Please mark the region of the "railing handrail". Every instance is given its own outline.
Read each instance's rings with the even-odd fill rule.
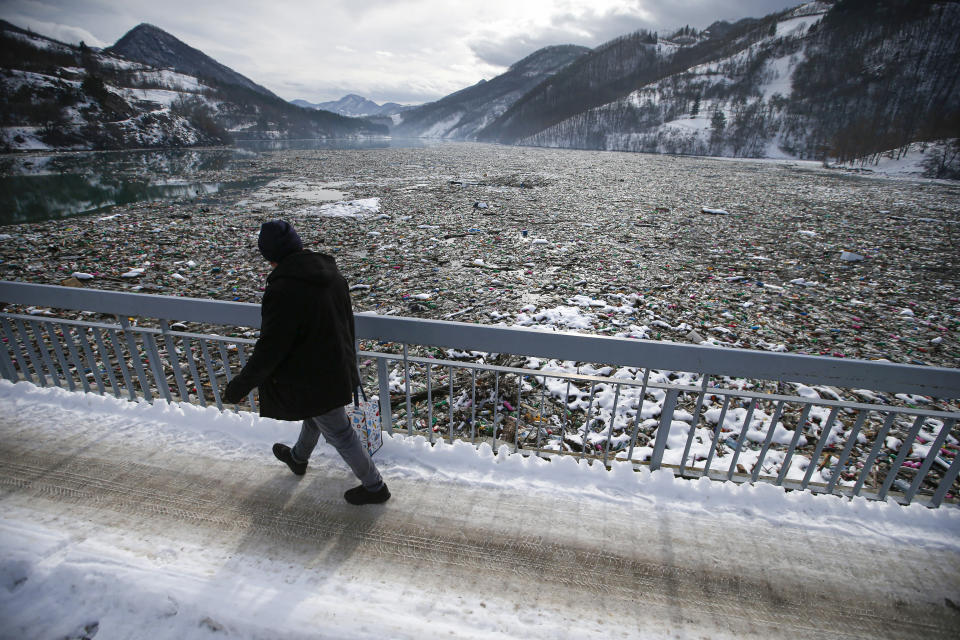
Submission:
[[[355,313],[357,338],[460,349],[665,370],[707,373],[715,375],[917,394],[941,398],[960,397],[960,369],[771,352],[571,333],[542,331],[537,329],[388,316],[367,312]],[[6,303],[95,312],[107,314],[258,328],[260,324],[260,308],[258,304],[100,290],[5,281],[0,281],[0,300]]]

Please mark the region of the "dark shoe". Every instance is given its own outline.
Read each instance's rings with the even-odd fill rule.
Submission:
[[[353,505],[378,504],[385,502],[392,496],[385,484],[379,491],[369,491],[361,485],[345,492],[344,497],[346,501]]]
[[[273,446],[273,452],[276,458],[287,464],[291,471],[297,475],[304,475],[307,468],[307,463],[302,463],[294,461],[290,447],[281,443],[275,443]]]

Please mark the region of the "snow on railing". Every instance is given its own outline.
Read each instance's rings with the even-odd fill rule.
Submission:
[[[385,430],[421,435],[430,441],[462,439],[546,457],[568,455],[602,465],[618,460],[672,470],[676,475],[742,482],[769,482],[789,488],[939,506],[945,500],[954,501],[959,489],[960,370],[541,331],[358,313],[356,318],[361,375],[378,389]],[[7,379],[134,399],[180,401],[225,408],[219,392],[251,354],[260,320],[259,305],[5,282],[0,282],[0,299],[17,308],[0,313],[0,375]],[[252,392],[240,408],[256,409],[257,398]],[[80,311],[75,317],[57,316],[48,309]]]

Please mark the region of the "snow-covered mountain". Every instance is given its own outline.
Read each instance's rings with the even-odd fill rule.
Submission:
[[[960,137],[960,87],[955,63],[960,57],[960,5],[953,2],[893,0],[842,0],[835,2],[812,2],[760,19],[746,19],[734,24],[716,23],[703,32],[686,29],[665,39],[642,31],[602,45],[530,91],[475,136],[481,140],[542,146],[755,157],[837,158],[847,160],[923,141]]]
[[[511,66],[508,71],[488,81],[482,81],[435,102],[426,104],[402,113],[391,131],[396,135],[465,139],[472,139],[478,131],[482,129],[502,114],[517,100],[537,85],[563,69],[588,52],[588,48],[571,45],[544,47]]]
[[[168,68],[183,74],[203,78],[218,84],[230,84],[245,87],[269,97],[277,98],[272,92],[239,73],[229,68],[157,27],[143,22],[129,31],[104,52],[115,55],[156,68]]]
[[[337,137],[387,134],[387,127],[322,111],[303,109],[292,105],[155,27],[138,27],[105,52],[62,43],[0,21],[0,150],[57,149],[104,149],[222,144],[236,138]],[[120,43],[135,44],[136,56],[147,57],[139,47],[150,47],[143,38],[154,37],[159,67],[121,56],[118,50],[132,51]]]
[[[379,105],[375,102],[355,94],[349,94],[338,100],[318,103],[313,103],[300,99],[290,101],[296,105],[302,107],[328,111],[350,117],[380,117],[391,116],[415,107],[401,105],[393,102],[389,102]]]

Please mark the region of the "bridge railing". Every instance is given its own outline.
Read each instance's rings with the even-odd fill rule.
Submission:
[[[958,496],[960,370],[618,338],[358,313],[359,365],[367,385],[378,390],[385,430],[424,435],[429,441],[462,439],[546,457],[571,455],[595,464],[623,460],[684,476],[743,482],[769,482],[790,488],[937,506]],[[220,391],[251,355],[260,321],[259,305],[8,282],[0,282],[0,298],[7,306],[0,316],[0,375],[9,380],[135,399],[190,402],[224,409]],[[253,392],[239,408],[256,410],[257,397]]]

